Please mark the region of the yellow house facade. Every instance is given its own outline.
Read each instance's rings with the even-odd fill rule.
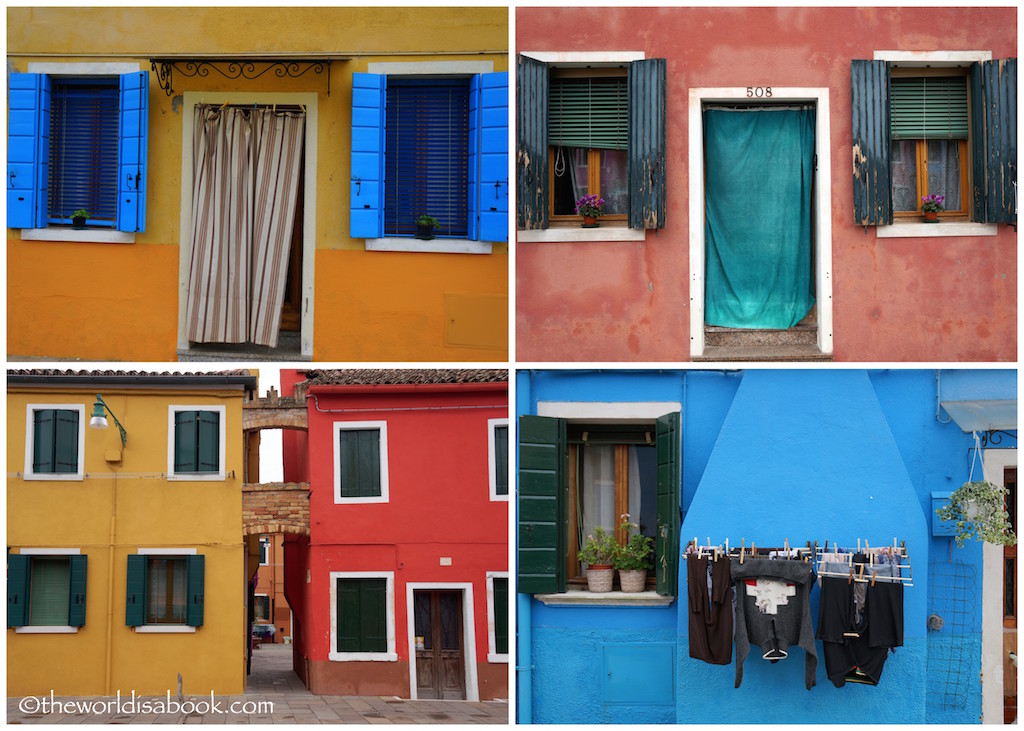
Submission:
[[[147,8],[22,8],[7,9],[8,111],[8,353],[15,358],[47,357],[137,361],[199,360],[506,361],[508,337],[508,26],[508,8]],[[436,102],[454,86],[459,124],[419,118],[417,92]],[[116,149],[103,171],[90,166],[82,182],[71,149]],[[59,125],[92,113],[113,115],[80,140]],[[424,213],[440,219],[429,240],[415,238],[412,219]],[[437,178],[425,151],[457,157]],[[72,209],[92,209],[86,222],[75,223]],[[367,122],[367,97],[379,116]],[[263,146],[265,134],[279,147]]]
[[[177,695],[179,676],[184,694],[234,694],[244,691],[247,635],[245,557],[241,508],[244,473],[241,402],[256,389],[256,376],[244,371],[196,374],[28,371],[9,371],[7,404],[8,696],[55,695]]]

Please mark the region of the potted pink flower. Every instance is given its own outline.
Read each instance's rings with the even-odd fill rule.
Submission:
[[[584,218],[582,227],[588,228],[600,226],[597,219],[602,213],[601,208],[604,204],[605,200],[594,194],[589,194],[584,196],[575,202],[575,212]]]
[[[924,214],[924,222],[938,222],[938,213],[945,210],[944,205],[945,196],[939,195],[922,196],[922,202],[921,209]]]

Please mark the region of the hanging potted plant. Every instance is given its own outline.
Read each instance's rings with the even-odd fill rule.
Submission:
[[[995,544],[1011,546],[1016,544],[1016,537],[1009,524],[1009,515],[1005,508],[1006,488],[987,482],[966,482],[950,495],[950,503],[936,511],[940,519],[954,522],[956,531],[955,536],[957,546],[962,548],[967,539],[971,538]]]
[[[596,195],[586,195],[575,202],[575,210],[577,214],[583,217],[582,227],[587,228],[599,227],[599,223],[597,219],[602,214],[601,207],[606,201],[600,198]]]
[[[422,240],[432,240],[434,237],[434,230],[441,228],[439,220],[434,217],[427,214],[422,214],[415,219],[417,230],[415,237]]]
[[[611,592],[612,584],[614,573],[613,563],[618,547],[613,535],[607,533],[599,526],[588,536],[583,549],[578,552],[578,559],[588,565],[586,574],[589,592]]]
[[[653,552],[652,539],[639,533],[639,526],[635,523],[629,523],[629,513],[622,515],[622,527],[626,531],[627,539],[625,544],[617,548],[613,563],[619,574],[620,587],[623,592],[632,592],[637,593],[644,592],[648,570],[653,568],[652,556]],[[634,535],[633,528],[638,531]]]
[[[921,209],[924,215],[924,222],[935,223],[939,222],[938,213],[944,210],[944,203],[945,197],[941,195],[930,195],[922,197],[922,204]]]
[[[86,222],[92,215],[85,209],[77,209],[72,215],[72,225],[73,229],[82,229],[86,228]]]

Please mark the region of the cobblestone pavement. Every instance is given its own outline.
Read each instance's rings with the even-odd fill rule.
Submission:
[[[509,704],[505,701],[470,702],[462,701],[414,701],[391,697],[316,696],[308,692],[291,668],[291,645],[265,645],[253,651],[252,669],[244,696],[215,696],[217,711],[211,709],[211,697],[184,696],[184,709],[167,708],[167,697],[136,699],[136,707],[147,701],[151,703],[150,710],[130,707],[131,699],[122,696],[120,711],[115,699],[107,697],[56,698],[58,707],[50,708],[50,698],[7,698],[7,720],[8,724],[31,723],[78,723],[294,724],[354,723],[369,724],[509,724]],[[172,704],[178,701],[172,693]]]

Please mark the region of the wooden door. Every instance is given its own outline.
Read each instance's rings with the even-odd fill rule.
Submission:
[[[417,697],[421,699],[466,699],[463,632],[462,596],[459,590],[416,590],[414,594],[414,618],[415,624]]]
[[[1015,723],[1017,714],[1017,675],[1016,666],[1010,661],[1010,653],[1017,654],[1017,588],[1016,584],[1017,564],[1017,546],[1004,546],[1003,656],[1004,720],[1006,724]],[[1004,472],[1004,485],[1007,489],[1006,504],[1012,530],[1017,533],[1016,518],[1016,467],[1005,467]]]

